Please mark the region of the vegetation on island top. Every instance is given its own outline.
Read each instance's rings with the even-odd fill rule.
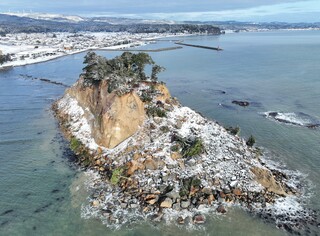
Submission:
[[[112,175],[110,179],[111,184],[116,185],[118,185],[120,181],[121,177],[123,177],[125,169],[123,166],[121,166],[117,168],[112,171]]]
[[[240,133],[240,127],[239,126],[233,127],[229,126],[231,127],[225,127],[228,132],[233,135],[239,135]]]
[[[177,151],[181,150],[180,152],[182,156],[182,157],[186,158],[195,156],[199,155],[204,152],[204,147],[203,142],[200,138],[196,137],[184,138],[181,137],[176,134],[173,134],[171,138],[171,141],[176,143],[176,145],[173,145],[171,149],[173,151]]]
[[[108,80],[109,84],[109,93],[116,89],[121,85],[127,84],[131,84],[133,85],[141,81],[149,80],[155,82],[158,80],[157,76],[164,68],[156,64],[148,54],[144,53],[139,53],[135,54],[130,52],[125,52],[121,55],[116,57],[113,59],[108,59],[104,57],[97,55],[95,52],[89,51],[85,57],[84,64],[87,64],[83,69],[83,76],[86,86],[89,86],[98,83],[102,80]],[[152,66],[151,76],[149,77],[146,75],[145,70],[146,65]]]
[[[182,181],[181,187],[179,193],[180,197],[189,196],[193,195],[195,193],[194,189],[196,189],[200,188],[201,182],[201,180],[199,178],[195,177],[192,177],[184,179]]]
[[[151,101],[160,93],[156,88],[156,84],[158,84],[158,74],[165,69],[164,68],[156,64],[148,54],[144,53],[139,53],[135,54],[130,52],[124,52],[123,54],[112,59],[108,59],[104,57],[100,56],[93,52],[88,52],[83,63],[87,65],[83,69],[82,78],[83,76],[83,86],[93,86],[98,85],[102,80],[107,81],[107,89],[109,93],[115,92],[119,96],[132,92],[134,89],[139,88],[142,81],[146,86],[141,88],[138,94],[142,102],[148,104],[146,111],[148,116],[166,117],[166,111],[161,106],[152,104]],[[147,65],[151,66],[151,74],[148,76],[145,71]]]
[[[163,108],[156,106],[148,106],[146,111],[148,116],[159,117],[166,117],[167,115],[166,116],[166,112]]]
[[[81,143],[77,138],[73,137],[72,137],[70,141],[70,148],[73,152],[77,152],[81,145]]]
[[[256,141],[253,135],[251,135],[246,142],[246,144],[250,147],[252,147],[255,143]]]

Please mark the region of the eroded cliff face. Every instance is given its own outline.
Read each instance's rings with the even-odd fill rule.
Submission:
[[[144,122],[146,118],[146,113],[145,109],[146,103],[141,100],[136,90],[120,96],[115,92],[108,93],[108,81],[101,81],[99,84],[90,86],[83,86],[83,80],[81,77],[74,86],[66,90],[64,97],[59,100],[63,100],[66,97],[76,100],[79,106],[83,109],[84,113],[83,116],[87,119],[90,126],[92,137],[98,145],[107,148],[113,148],[134,134]],[[158,91],[156,100],[164,102],[171,97],[169,91],[165,85],[161,84],[155,84],[155,90]],[[65,116],[63,109],[59,109],[62,113],[61,116]],[[144,86],[148,86],[146,83]]]
[[[75,85],[66,91],[65,96],[69,96],[77,101],[79,106],[84,110],[84,115],[87,119],[91,128],[92,136],[97,144],[106,148],[113,148],[134,134],[143,123],[146,117],[145,107],[145,103],[143,102],[135,91],[119,96],[114,92],[108,93],[108,85],[107,81],[102,81],[97,85],[84,87],[82,79],[80,79]],[[167,92],[161,96],[163,100],[167,99],[170,95],[164,85],[160,85],[162,90]]]

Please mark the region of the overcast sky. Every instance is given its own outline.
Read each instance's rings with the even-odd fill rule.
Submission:
[[[250,21],[276,21],[299,22],[320,22],[320,0],[197,0],[160,0],[156,1],[152,0],[0,0],[0,12],[18,12],[16,11],[69,14],[73,14],[87,16],[117,16],[137,18],[159,19],[182,20],[227,20]]]

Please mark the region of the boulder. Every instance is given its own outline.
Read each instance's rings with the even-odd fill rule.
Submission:
[[[179,218],[178,216],[177,223],[180,224],[185,224],[185,222],[184,218],[180,216]]]
[[[171,105],[165,104],[164,103],[163,108],[168,111],[172,111],[173,109],[173,107]]]
[[[172,159],[176,160],[182,158],[182,157],[181,153],[177,152],[171,152],[171,154],[170,154]]]
[[[219,194],[220,198],[225,198],[226,196],[226,195],[222,190]]]
[[[144,165],[137,161],[134,160],[130,161],[127,165],[128,169],[127,173],[129,176],[133,174],[134,172],[138,170],[142,170],[144,169]]]
[[[230,194],[231,192],[230,188],[228,187],[230,186],[226,186],[223,188],[223,192],[226,194]]]
[[[237,186],[238,185],[238,181],[236,180],[234,180],[230,182],[230,187],[233,188]]]
[[[133,209],[139,208],[139,204],[130,204],[130,208]]]
[[[251,104],[247,101],[239,101],[236,100],[232,101],[232,103],[243,107],[249,106]]]
[[[143,156],[139,153],[137,151],[135,154],[134,152],[133,159],[136,160],[137,160]]]
[[[101,203],[97,200],[94,200],[92,203],[93,208],[94,207],[98,207],[100,204]]]
[[[156,222],[160,222],[162,219],[164,214],[162,213],[160,213],[153,216],[153,221]]]
[[[165,208],[171,208],[173,203],[173,202],[171,198],[166,198],[165,200],[161,202],[160,207]]]
[[[270,170],[257,167],[252,167],[250,170],[255,176],[256,181],[258,182],[270,192],[272,192],[279,195],[286,196],[287,194],[284,190],[282,186],[278,183],[276,181]]]
[[[320,124],[310,124],[305,127],[312,129],[315,129],[319,127],[320,127]]]
[[[164,118],[159,117],[155,117],[153,118],[155,123],[158,124],[162,123],[163,119]]]
[[[218,213],[222,213],[222,214],[226,213],[226,210],[224,206],[223,205],[219,205],[216,210],[217,210]]]
[[[158,163],[154,160],[150,158],[149,157],[146,161],[145,159],[144,165],[146,169],[151,170],[156,170],[158,167]]]
[[[185,201],[181,201],[181,202],[180,206],[181,204],[181,208],[185,209],[189,207],[191,203],[190,202],[189,200]]]
[[[171,191],[167,193],[166,192],[166,196],[174,200],[174,201],[179,198],[180,198],[180,196],[179,192],[178,192],[174,190]]]
[[[182,122],[179,120],[177,120],[174,126],[176,129],[181,129],[182,127]]]
[[[196,224],[204,224],[205,222],[205,216],[201,214],[198,214],[193,217],[193,222]]]
[[[158,200],[156,199],[152,199],[150,200],[149,200],[146,202],[150,205],[154,205]]]
[[[202,189],[202,192],[207,195],[211,195],[212,193],[212,189],[207,187],[206,187]]]
[[[241,196],[242,194],[241,190],[239,188],[235,188],[233,191],[233,194],[237,196]]]
[[[159,197],[159,196],[155,194],[148,194],[145,198],[146,201],[153,199],[157,199],[158,201]]]
[[[211,204],[214,200],[215,202],[215,198],[213,194],[211,194],[210,196],[209,194],[208,201],[209,204]]]
[[[180,203],[175,203],[174,205],[173,203],[172,209],[178,211],[180,211],[181,207],[180,209]]]

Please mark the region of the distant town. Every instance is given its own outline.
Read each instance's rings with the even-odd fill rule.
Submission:
[[[0,69],[14,66],[18,66],[41,62],[57,58],[62,56],[81,52],[93,49],[120,49],[140,46],[152,42],[153,39],[174,36],[194,34],[221,34],[220,28],[210,25],[188,24],[177,24],[173,22],[157,21],[138,21],[125,19],[109,18],[85,18],[69,16],[41,14],[30,15],[0,14]]]
[[[233,21],[217,22],[219,21],[201,22],[192,21],[188,22],[160,21],[152,20],[140,20],[121,18],[99,17],[87,18],[76,16],[70,16],[32,13],[34,14],[19,14],[10,13],[6,14],[0,14],[0,69],[13,66],[17,66],[41,62],[67,55],[81,52],[92,49],[120,49],[140,46],[149,43],[158,38],[181,35],[200,34],[207,34],[216,35],[233,32],[263,31],[272,30],[320,30],[320,23],[283,23],[279,22],[267,23],[237,22]]]
[[[0,37],[0,68],[30,64],[49,60],[66,55],[78,53],[92,49],[121,49],[140,46],[145,44],[152,43],[154,39],[165,37],[174,36],[173,34],[167,33],[145,33],[135,34],[124,32],[119,32],[115,33],[111,32],[104,32],[97,33],[91,32],[73,33],[57,32],[55,33],[26,33],[8,34]]]

